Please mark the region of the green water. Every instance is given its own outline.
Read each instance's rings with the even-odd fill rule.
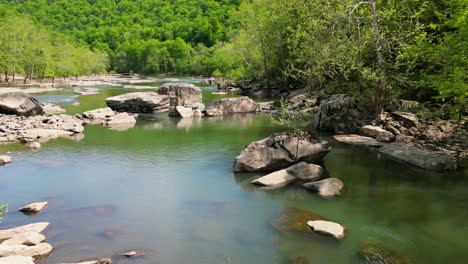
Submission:
[[[128,260],[116,257],[117,263],[286,263],[287,259],[301,256],[313,263],[357,263],[356,253],[360,244],[366,241],[378,241],[408,257],[415,263],[465,263],[468,256],[468,245],[465,241],[468,234],[468,172],[464,170],[445,174],[430,173],[382,157],[375,150],[332,143],[333,149],[323,162],[328,175],[343,180],[346,190],[344,195],[336,199],[322,200],[295,184],[276,190],[262,190],[249,183],[260,174],[234,174],[231,167],[234,159],[245,145],[282,129],[271,125],[267,115],[246,115],[188,120],[172,119],[162,115],[142,116],[135,127],[125,131],[115,131],[99,126],[87,126],[82,141],[59,139],[45,143],[40,151],[31,151],[20,145],[0,146],[0,152],[12,151],[14,163],[0,168],[0,202],[9,204],[11,210],[0,226],[4,228],[39,221],[47,221],[52,223],[45,233],[48,242],[54,246],[54,251],[43,263],[77,262],[103,256],[113,256],[127,249],[142,249],[146,256]],[[277,231],[268,223],[287,207],[302,208],[343,224],[347,229],[346,238],[339,242],[314,234],[303,234]],[[103,99],[126,91],[118,88],[104,88],[102,94],[79,97],[80,107],[66,106],[70,114],[103,106]],[[45,211],[33,217],[25,216],[14,210],[22,205],[47,199],[50,203]],[[58,97],[71,96],[69,91],[51,94]],[[208,88],[204,94],[206,100],[212,100]]]

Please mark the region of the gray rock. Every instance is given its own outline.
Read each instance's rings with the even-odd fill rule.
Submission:
[[[20,211],[27,214],[32,214],[37,213],[41,211],[47,206],[48,202],[46,201],[42,202],[38,202],[27,205],[19,209],[19,211]]]
[[[244,113],[261,112],[261,106],[250,98],[243,96],[245,97],[226,98],[219,100],[214,101],[209,104],[206,109],[206,116],[216,116],[229,114],[240,113]]]
[[[316,220],[312,221],[308,221],[307,224],[314,232],[328,236],[330,236],[338,240],[343,239],[345,236],[345,228],[341,225],[337,223],[329,221],[319,220]]]
[[[193,112],[192,108],[189,108],[182,106],[176,106],[170,113],[169,115],[173,117],[188,118],[194,117],[194,110]],[[198,111],[197,114],[198,116]]]
[[[0,260],[0,264],[34,264],[33,259],[32,257],[20,256],[11,256],[7,257],[1,257]]]
[[[344,143],[354,145],[359,145],[371,147],[380,147],[387,143],[381,142],[369,137],[366,137],[354,134],[348,134],[346,135],[334,135],[333,138],[338,141]]]
[[[418,118],[415,114],[407,112],[402,112],[398,111],[396,112],[392,112],[391,114],[394,119],[398,121],[402,121],[405,125],[407,127],[417,127],[419,126],[419,122]]]
[[[200,88],[193,85],[194,84],[180,83],[167,83],[160,86],[157,91],[159,95],[167,95],[171,97],[171,106],[175,107],[176,106],[185,106],[191,108],[196,104],[202,103],[202,92]]]
[[[253,181],[250,183],[259,185],[272,187],[272,188],[284,186],[285,185],[296,179],[296,178],[289,173],[286,169],[284,169],[269,174]]]
[[[135,92],[107,98],[106,101],[107,105],[113,110],[118,112],[141,113],[157,113],[166,112],[170,110],[170,96],[166,95],[162,95],[152,92]]]
[[[2,245],[21,245],[32,246],[37,245],[44,241],[45,240],[45,236],[41,234],[34,232],[23,232],[25,233],[20,233],[15,235],[8,239],[0,243]]]
[[[77,263],[59,263],[62,264],[111,264],[113,263],[111,259],[109,258],[101,258],[101,259],[90,261],[81,262]]]
[[[0,114],[9,114],[23,116],[31,116],[43,114],[43,110],[41,105],[37,99],[26,93],[20,92],[15,92],[11,93],[4,93],[0,94]]]
[[[322,167],[318,165],[314,164],[309,164],[305,162],[300,162],[300,163],[293,165],[292,166],[287,168],[286,171],[292,176],[297,179],[310,181],[314,181],[318,179],[323,176],[324,171]]]
[[[287,133],[281,133],[279,134],[274,134],[267,138],[251,143],[236,158],[233,168],[235,172],[272,171],[282,169],[302,161],[309,163],[320,162],[331,149],[327,141],[304,138],[299,138],[295,136],[288,135]]]
[[[306,188],[311,190],[315,192],[320,196],[324,198],[327,198],[340,195],[341,191],[344,186],[343,181],[342,183],[339,179],[333,178],[329,178],[320,181],[304,183],[306,184],[302,185]]]
[[[83,118],[85,118],[95,120],[102,120],[115,115],[116,113],[109,107],[105,107],[107,108],[101,108],[88,111],[82,113]]]
[[[75,88],[73,89],[75,94],[84,95],[91,95],[98,94],[102,91],[98,88],[86,88],[80,87],[82,88]]]
[[[118,113],[118,114],[108,117],[105,120],[106,125],[108,126],[112,126],[122,124],[133,124],[133,126],[136,122],[136,120],[134,116],[127,113]]]
[[[369,101],[363,97],[355,97],[345,94],[336,94],[322,101],[318,110],[313,119],[313,124],[316,130],[350,134],[358,132],[360,127],[370,123],[373,118],[373,110]]]
[[[17,256],[15,255],[22,256],[31,257],[35,260],[40,260],[48,256],[53,249],[53,248],[50,244],[46,243],[41,243],[39,244],[34,246],[18,245],[6,245],[0,244],[0,257]]]
[[[457,169],[457,164],[455,160],[447,154],[443,152],[425,149],[422,148],[410,143],[395,142],[395,143],[388,144],[379,149],[380,152],[385,154],[391,157],[409,164],[414,165],[421,168],[438,171],[453,170]]]
[[[390,142],[394,140],[395,136],[390,132],[378,126],[366,125],[361,128],[361,133],[366,136],[368,136],[374,138],[378,141],[383,142]]]
[[[47,104],[43,104],[42,106],[44,113],[48,115],[57,114],[61,114],[66,112],[66,110],[61,107],[61,106],[49,103],[45,103]]]
[[[31,142],[27,144],[28,147],[32,149],[40,149],[41,147],[41,146],[40,142],[34,141],[35,142]]]
[[[27,232],[31,232],[40,233],[44,230],[46,229],[49,224],[48,222],[37,222],[39,223],[35,223],[21,226],[4,230],[0,230],[0,241],[6,240],[14,236],[15,235]]]

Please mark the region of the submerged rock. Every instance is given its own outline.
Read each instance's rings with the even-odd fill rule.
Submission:
[[[375,139],[354,134],[349,134],[345,135],[334,135],[333,138],[338,141],[344,143],[354,145],[359,145],[371,147],[380,147],[387,143],[385,143],[375,140]]]
[[[20,92],[14,92],[10,93],[0,93],[0,114],[4,114],[24,116],[31,116],[43,114],[43,110],[41,104],[37,99],[26,93]]]
[[[77,263],[59,263],[62,264],[111,264],[113,263],[111,259],[109,258],[101,258],[101,259],[90,261],[81,262]]]
[[[270,223],[273,227],[279,231],[284,232],[305,232],[310,233],[311,231],[307,224],[308,221],[321,220],[328,220],[323,217],[319,215],[302,209],[294,208],[285,208],[281,213],[270,221]]]
[[[360,258],[360,263],[365,264],[410,264],[411,262],[410,260],[402,256],[394,250],[378,244],[374,243],[366,243],[362,245],[358,252],[359,260]]]
[[[345,232],[344,234],[345,228],[341,225],[337,223],[329,221],[317,220],[313,220],[315,221],[308,221],[307,224],[314,232],[328,236],[330,236],[334,238],[339,240],[344,238],[345,234]]]
[[[0,260],[0,264],[34,264],[33,259],[32,257],[20,256],[10,256],[6,257],[1,257]]]
[[[236,158],[233,168],[235,172],[271,171],[285,168],[299,162],[303,161],[309,163],[320,162],[331,149],[327,141],[319,140],[310,138],[293,136],[286,133],[281,133],[279,134],[274,134],[267,138],[249,144]]]
[[[170,107],[170,96],[166,95],[161,95],[154,92],[134,92],[107,98],[106,101],[107,105],[113,110],[119,112],[142,113],[158,113],[165,112],[169,111]]]
[[[194,84],[182,83],[165,83],[158,88],[157,92],[161,95],[166,95],[171,97],[171,107],[180,106],[184,106],[190,108],[199,103],[202,103],[202,92],[200,88],[193,85]]]
[[[34,232],[23,232],[25,233],[21,233],[14,235],[10,238],[0,243],[2,245],[21,245],[32,246],[37,245],[44,241],[45,240],[45,236],[41,234]]]
[[[309,189],[315,192],[320,196],[326,198],[327,198],[340,195],[341,191],[344,186],[343,182],[338,179],[334,178],[330,178],[319,181],[305,183],[303,186],[308,189]]]
[[[395,142],[395,143],[388,144],[379,149],[380,152],[390,156],[391,157],[396,159],[424,169],[439,171],[452,170],[457,169],[457,164],[455,160],[447,154],[441,151],[430,150],[422,148],[410,143]]]
[[[38,202],[27,205],[19,209],[19,211],[20,211],[27,214],[35,214],[41,211],[47,206],[48,202],[46,201],[44,202]]]
[[[89,88],[82,87],[78,88],[75,88],[73,89],[75,94],[84,95],[91,95],[98,94],[102,91],[98,88]]]
[[[245,113],[260,112],[262,109],[260,105],[251,99],[247,97],[238,97],[234,98],[226,98],[219,100],[214,101],[209,104],[206,109],[206,116],[217,116],[229,114],[240,113]]]

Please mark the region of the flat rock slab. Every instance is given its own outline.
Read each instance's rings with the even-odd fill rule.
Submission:
[[[275,187],[280,187],[285,185],[296,179],[296,178],[289,173],[286,169],[284,169],[269,174],[253,181],[250,183],[264,186]]]
[[[61,107],[61,106],[49,103],[45,104],[42,105],[42,106],[44,113],[48,115],[57,114],[61,114],[66,112],[66,110]]]
[[[50,244],[46,243],[42,243],[34,246],[16,245],[5,245],[1,244],[0,247],[0,257],[16,256],[22,256],[31,257],[35,259],[33,260],[40,260],[48,256],[53,249],[53,248]]]
[[[343,239],[345,235],[344,230],[345,232],[345,228],[341,225],[337,223],[329,221],[317,220],[313,220],[315,221],[308,221],[307,224],[314,232],[328,236],[330,236],[338,240]]]
[[[40,233],[46,229],[49,224],[48,222],[37,222],[39,223],[35,223],[21,226],[4,230],[0,230],[0,241],[2,241],[10,238],[17,234],[19,234],[27,232],[31,232]]]
[[[111,264],[113,263],[111,259],[109,258],[102,258],[102,259],[90,261],[81,262],[73,263],[58,263],[61,264]]]
[[[20,256],[10,256],[6,257],[1,257],[0,260],[0,264],[34,264],[33,258],[32,257]]]
[[[454,170],[458,167],[456,161],[447,154],[443,152],[424,149],[413,144],[407,143],[396,142],[394,143],[388,144],[380,148],[379,152],[383,153],[393,158],[404,162],[424,169],[438,171]]]
[[[371,147],[380,147],[386,144],[387,143],[381,142],[380,142],[370,137],[367,137],[355,134],[349,134],[345,135],[334,135],[333,138],[338,141],[344,143],[354,145],[359,145]]]
[[[46,201],[44,202],[40,202],[32,203],[21,208],[18,210],[20,211],[27,214],[33,214],[38,213],[44,209],[47,206],[48,202]]]
[[[113,110],[119,112],[142,113],[155,113],[166,112],[170,110],[170,95],[161,95],[154,92],[135,92],[107,98],[106,101],[107,105]]]
[[[327,198],[340,195],[341,191],[344,186],[343,182],[338,179],[334,178],[329,178],[320,181],[305,183],[303,186],[306,188],[311,190],[315,192],[320,196],[324,198]]]
[[[37,245],[41,243],[45,240],[45,236],[41,234],[34,232],[25,232],[23,233],[17,234],[6,240],[1,243],[0,244],[3,245],[21,245],[32,246]]]
[[[109,107],[105,107],[107,108],[101,108],[87,111],[82,113],[83,118],[85,118],[95,120],[97,119],[98,120],[107,118],[115,115],[116,113]]]

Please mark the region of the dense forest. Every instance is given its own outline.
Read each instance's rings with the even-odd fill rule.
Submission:
[[[450,105],[452,113],[460,115],[465,111],[468,92],[467,79],[467,64],[468,9],[466,0],[431,1],[425,0],[366,0],[320,0],[316,1],[296,0],[138,0],[134,1],[120,0],[53,0],[23,1],[1,0],[2,31],[1,54],[5,73],[18,71],[36,77],[49,73],[55,76],[78,75],[100,72],[105,68],[118,72],[185,74],[224,76],[234,79],[251,78],[290,87],[308,87],[319,93],[345,92],[373,94],[379,109],[385,97],[392,95],[425,101],[435,99]],[[12,39],[25,45],[21,55],[10,52]],[[35,31],[27,36],[28,42],[12,35],[21,28]],[[84,61],[87,66],[80,70],[73,61]],[[42,47],[43,43],[49,43],[48,47]]]

